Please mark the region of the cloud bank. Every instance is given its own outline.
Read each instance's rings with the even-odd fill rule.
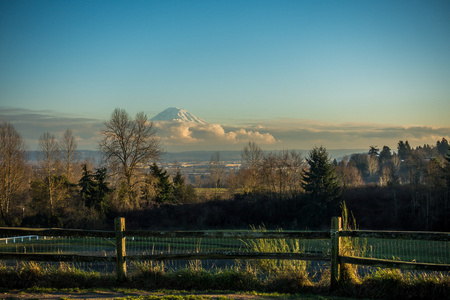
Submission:
[[[20,134],[26,143],[29,150],[37,150],[40,136],[46,132],[50,132],[58,139],[62,138],[64,133],[67,129],[71,129],[78,145],[78,149],[83,150],[96,150],[100,136],[100,132],[103,128],[102,121],[97,119],[81,117],[73,115],[60,113],[48,110],[39,110],[41,111],[23,109],[7,108],[0,108],[0,118],[1,122],[5,121],[11,123]]]
[[[268,132],[261,133],[255,130],[251,130],[242,128],[235,128],[225,127],[221,125],[209,123],[203,124],[188,122],[178,122],[165,121],[161,122],[153,122],[158,131],[158,135],[164,145],[170,149],[175,148],[189,150],[235,150],[237,145],[240,149],[242,144],[252,141],[258,144],[265,145],[275,145],[277,142],[273,135]]]
[[[259,145],[265,150],[298,149],[310,150],[315,146],[322,145],[329,149],[368,149],[372,144],[381,147],[386,145],[395,151],[399,140],[408,140],[413,147],[425,144],[434,144],[443,137],[450,140],[450,127],[414,125],[405,126],[373,123],[344,123],[336,124],[311,120],[284,119],[280,120],[261,120],[257,122],[243,122],[233,126],[210,123],[202,124],[186,122],[153,122],[165,150],[174,152],[183,151],[210,150],[218,151],[233,150],[241,150],[247,142],[252,141]],[[39,137],[46,132],[54,134],[56,138],[61,138],[66,129],[71,129],[78,142],[78,150],[96,150],[100,137],[100,132],[104,127],[103,120],[88,118],[67,114],[62,114],[52,111],[35,111],[23,109],[7,108],[0,108],[0,121],[10,122],[23,137],[30,150],[37,150]]]

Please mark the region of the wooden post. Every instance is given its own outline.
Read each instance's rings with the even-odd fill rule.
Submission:
[[[118,217],[114,219],[115,223],[115,227],[116,245],[116,273],[118,281],[123,281],[126,276],[126,263],[124,258],[126,255],[125,243],[125,239],[123,235],[123,231],[125,230],[125,218]]]
[[[330,233],[331,237],[331,255],[330,270],[331,276],[330,287],[331,291],[336,290],[339,280],[340,265],[339,258],[340,243],[339,232],[341,229],[341,217],[333,217],[331,221],[331,229]]]

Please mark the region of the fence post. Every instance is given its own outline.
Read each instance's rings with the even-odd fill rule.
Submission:
[[[330,232],[331,238],[331,255],[330,270],[331,276],[330,287],[331,291],[336,290],[339,280],[339,274],[340,268],[339,257],[340,243],[339,232],[341,229],[341,217],[333,217],[331,221],[331,228]]]
[[[123,233],[125,229],[125,218],[117,217],[114,221],[115,225],[116,247],[116,273],[118,281],[123,281],[126,276],[126,263],[124,258],[126,254],[125,246],[125,239]]]

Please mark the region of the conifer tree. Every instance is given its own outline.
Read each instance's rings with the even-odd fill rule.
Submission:
[[[82,167],[82,176],[80,179],[78,184],[81,189],[80,190],[80,195],[81,199],[85,202],[86,206],[91,207],[93,203],[97,187],[97,183],[93,180],[93,176],[90,170],[87,169],[87,165],[85,163]]]
[[[325,148],[321,146],[313,148],[306,159],[309,165],[309,169],[305,172],[303,182],[303,187],[310,198],[311,204],[317,207],[328,216],[333,213],[339,206],[339,202],[341,194],[341,188],[338,182],[335,172],[335,168],[332,163]]]
[[[412,150],[410,146],[408,141],[404,142],[402,140],[398,142],[398,148],[397,146],[398,154],[400,160],[404,160],[408,158],[412,152]]]
[[[106,213],[108,208],[107,197],[111,190],[108,186],[108,184],[106,181],[106,168],[101,168],[96,170],[94,174],[88,170],[86,165],[82,165],[83,173],[78,185],[80,186],[80,197],[85,203],[87,207],[93,208],[102,213]]]
[[[156,186],[156,193],[155,202],[159,203],[163,203],[172,201],[173,199],[173,186],[169,179],[171,177],[170,176],[165,169],[164,171],[158,167],[156,163],[153,163],[150,167],[151,173],[153,177],[157,179]]]
[[[174,200],[178,202],[185,203],[190,203],[195,202],[196,198],[196,196],[194,188],[190,185],[186,185],[185,180],[185,179],[182,175],[180,170],[177,170],[176,176],[173,179],[173,194],[175,199]]]

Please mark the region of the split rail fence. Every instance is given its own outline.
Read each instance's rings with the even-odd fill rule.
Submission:
[[[375,267],[433,271],[450,271],[450,233],[442,232],[417,232],[349,230],[342,230],[341,223],[341,218],[335,217],[331,219],[331,231],[276,231],[147,231],[125,230],[125,218],[115,218],[115,231],[80,230],[72,229],[41,229],[4,227],[0,229],[0,255],[0,260],[17,260],[49,262],[104,262],[115,263],[116,275],[119,281],[123,280],[127,273],[127,262],[138,261],[212,260],[256,260],[260,259],[316,261],[329,262],[331,274],[330,289],[335,289],[338,284],[341,264],[351,264]],[[379,239],[417,241],[424,243],[418,252],[431,250],[439,244],[443,245],[438,263],[427,263],[411,261],[400,261],[394,257],[391,259],[367,257],[361,257],[348,249],[349,245],[344,239],[374,240]],[[55,251],[35,251],[40,253],[30,253],[30,251],[13,251],[5,246],[26,240],[39,239],[52,239],[53,237],[88,238],[101,238],[109,242],[88,255],[73,252]],[[164,242],[164,238],[171,241],[173,249],[182,244],[181,240],[192,239],[198,241],[207,240],[213,241],[207,250],[197,242],[197,250],[179,248],[177,251],[155,251],[155,240]],[[276,249],[269,252],[260,251],[252,241],[258,240],[287,240],[297,242],[297,249],[280,252]],[[127,245],[144,238],[154,238],[153,242],[145,244],[146,251],[127,251]],[[298,247],[298,240],[302,241],[309,240],[314,242],[312,247]],[[225,238],[230,246],[224,245]],[[153,243],[152,249],[147,249]],[[254,246],[245,248],[250,244]]]

